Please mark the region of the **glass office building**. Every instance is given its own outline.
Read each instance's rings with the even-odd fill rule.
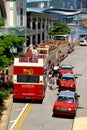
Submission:
[[[49,0],[51,1],[47,0],[48,1],[45,0],[46,1],[42,0],[43,3],[44,1],[44,7],[47,7],[48,6],[48,2],[49,2],[49,7],[57,8],[61,8],[74,9],[76,8],[76,1],[78,0]],[[38,5],[40,2],[40,0],[37,0],[37,2],[34,0],[32,1],[34,2],[31,1],[28,3],[27,4],[28,7],[38,7]]]
[[[42,0],[44,3],[44,7],[47,7],[48,5],[47,3],[49,2],[49,6],[55,8],[61,8],[72,9],[76,9],[87,8],[87,0],[49,0],[45,1],[47,0]],[[38,2],[39,4],[40,0],[37,0],[37,2],[32,2],[32,0],[30,0],[29,4],[28,2],[27,5],[29,7],[38,7]],[[34,1],[36,0],[33,0]]]
[[[77,9],[80,9],[87,8],[87,0],[77,0]]]

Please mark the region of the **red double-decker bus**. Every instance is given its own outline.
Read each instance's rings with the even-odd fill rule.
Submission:
[[[46,77],[47,79],[45,72],[43,62],[44,59],[43,58],[33,59],[34,60],[30,62],[26,62],[30,59],[27,59],[30,57],[23,57],[21,58],[15,58],[14,61],[14,87],[13,96],[13,100],[18,99],[27,99],[38,100],[42,101],[45,95],[45,91],[47,86],[46,83]],[[37,61],[34,61],[35,60]]]
[[[52,45],[51,44],[51,49],[49,45],[47,46],[42,46],[42,43],[41,46],[37,47],[36,49],[28,50],[26,52],[23,56],[19,58],[15,58],[14,61],[14,72],[13,76],[14,74],[13,85],[13,100],[18,99],[25,99],[38,100],[43,101],[43,100],[45,96],[45,92],[47,85],[47,77],[49,70],[49,64],[48,64],[51,56],[51,60],[54,56],[55,57],[54,53],[51,54],[50,52],[52,49],[52,53],[54,49],[56,53],[57,48]]]

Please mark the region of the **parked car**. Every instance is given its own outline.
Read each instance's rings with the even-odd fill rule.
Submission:
[[[53,116],[57,115],[60,116],[65,116],[72,117],[70,116],[75,117],[77,108],[79,104],[79,98],[77,97],[81,97],[77,94],[75,93],[77,92],[70,91],[66,90],[68,91],[62,91],[60,92],[58,97],[53,106]]]
[[[69,73],[65,74],[64,73],[59,81],[59,87],[58,91],[64,90],[68,90],[75,91],[76,89],[76,79],[77,77],[73,74],[69,74],[71,73],[67,74]]]
[[[81,40],[79,44],[81,46],[87,46],[87,40]]]
[[[73,69],[74,67],[70,64],[66,64],[68,63],[64,64],[63,64],[59,66],[59,71],[58,69],[59,77],[60,79],[62,75],[62,74],[67,73],[71,73],[72,74],[73,73]]]

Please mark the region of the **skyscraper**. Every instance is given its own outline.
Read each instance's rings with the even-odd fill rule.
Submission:
[[[56,8],[60,8],[71,9],[76,9],[87,8],[87,0],[48,0],[49,2],[50,7]],[[35,0],[29,0],[32,2],[27,3],[27,6],[30,7],[38,7],[38,2],[40,2],[40,0],[36,0],[38,1],[36,3]],[[47,4],[47,0],[42,0],[44,3],[44,7],[48,8],[46,7],[48,7]],[[34,2],[33,3],[33,1],[34,1]]]
[[[87,0],[77,0],[77,9],[80,9],[87,8]]]

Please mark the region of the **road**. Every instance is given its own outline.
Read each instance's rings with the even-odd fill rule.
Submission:
[[[12,110],[11,112],[7,130],[73,130],[71,129],[75,130],[73,125],[75,124],[75,120],[77,119],[77,120],[81,118],[82,117],[87,117],[87,47],[76,46],[74,52],[70,54],[69,55],[65,60],[60,63],[69,63],[73,65],[74,67],[74,73],[78,76],[77,81],[77,92],[80,96],[79,101],[79,108],[77,109],[77,113],[75,119],[62,118],[58,117],[57,118],[52,116],[52,111],[53,105],[58,96],[57,93],[58,95],[57,89],[53,90],[51,90],[48,88],[47,88],[45,97],[42,104],[38,103],[13,103]],[[20,120],[20,118],[22,114],[22,118]],[[75,129],[78,130],[83,130],[81,129]],[[15,128],[14,126],[17,124],[17,125]],[[86,121],[87,123],[87,118]]]

